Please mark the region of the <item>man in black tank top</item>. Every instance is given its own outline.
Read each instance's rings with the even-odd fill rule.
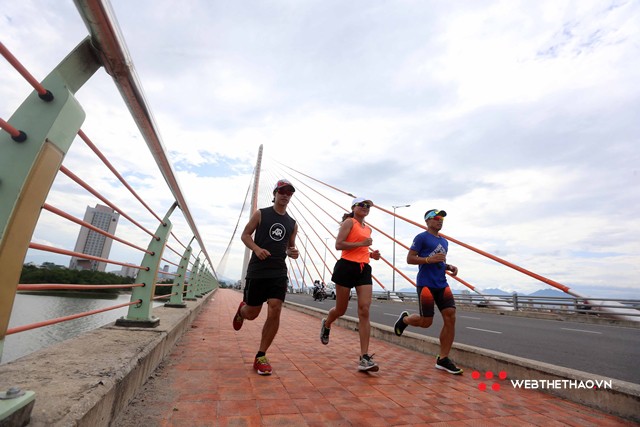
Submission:
[[[277,334],[282,306],[287,292],[288,280],[286,257],[298,258],[299,253],[294,244],[298,228],[295,220],[289,216],[286,210],[295,189],[288,180],[280,179],[273,189],[273,206],[256,210],[242,232],[241,238],[243,242],[252,252],[245,278],[244,296],[233,319],[233,326],[236,331],[241,329],[244,320],[253,320],[260,314],[263,304],[267,301],[268,311],[267,318],[264,325],[259,349],[254,361],[254,369],[261,375],[271,375],[272,368],[266,356],[266,352]]]

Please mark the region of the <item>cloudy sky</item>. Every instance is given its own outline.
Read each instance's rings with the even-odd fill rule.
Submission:
[[[340,208],[312,191],[317,190],[344,207],[352,198],[304,176],[306,175],[354,195],[367,197],[389,211],[393,205],[411,204],[396,213],[419,223],[424,212],[432,207],[448,211],[443,233],[567,286],[580,294],[603,297],[640,298],[640,71],[640,3],[631,1],[332,1],[214,1],[114,0],[112,6],[164,144],[216,269],[239,220],[241,229],[248,218],[240,214],[261,144],[264,148],[262,193],[281,175],[299,184],[292,210],[328,264],[333,264],[320,243],[336,230]],[[172,202],[165,185],[110,77],[102,69],[76,94],[88,115],[82,128],[162,217]],[[0,39],[40,81],[88,32],[72,1],[0,0]],[[496,288],[527,293],[548,286],[499,265],[453,243],[447,261],[458,266],[462,278],[479,289]],[[146,212],[125,198],[83,144],[76,140],[64,164],[140,216]],[[0,117],[9,118],[31,89],[5,63],[0,66]],[[78,226],[57,224],[55,219],[43,214],[33,240],[72,249]],[[59,176],[49,200],[81,218],[86,206],[97,203]],[[241,275],[242,246],[236,234],[223,274],[234,279]],[[396,220],[396,238],[407,246],[421,229],[400,219]],[[368,220],[392,235],[394,218],[374,208]],[[392,241],[374,231],[374,245],[392,263]],[[405,264],[406,250],[396,244],[396,266],[413,279],[417,269]],[[390,289],[393,278],[386,263],[373,263],[374,274]],[[118,231],[145,241],[145,237],[121,220]],[[27,259],[40,262],[52,256],[30,251]],[[174,224],[181,236],[188,236],[183,220]],[[396,289],[412,287],[396,274]],[[130,256],[115,245],[111,258]],[[270,196],[262,194],[261,205],[270,204]]]

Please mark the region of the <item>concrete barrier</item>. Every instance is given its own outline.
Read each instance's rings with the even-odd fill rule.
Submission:
[[[640,422],[640,385],[618,380],[607,378],[592,374],[506,354],[462,344],[454,343],[450,356],[460,365],[484,372],[491,371],[495,373],[505,371],[508,375],[507,380],[528,380],[530,384],[546,384],[557,380],[561,381],[565,380],[585,383],[589,381],[612,381],[612,389],[604,388],[595,389],[577,388],[537,388],[542,392],[546,392],[559,397],[627,419]],[[371,322],[371,336],[418,352],[431,355],[435,358],[439,351],[439,339],[407,331],[400,337],[396,336],[392,327]],[[327,311],[291,302],[285,302],[286,307],[320,318],[326,317]],[[358,330],[358,319],[344,315],[333,324],[356,331]]]
[[[186,308],[173,308],[161,307],[153,309],[153,315],[161,319],[157,328],[129,328],[117,327],[111,324],[51,346],[0,366],[0,390],[14,387],[35,392],[36,399],[31,415],[30,427],[51,426],[85,426],[89,427],[108,426],[114,418],[131,400],[164,358],[170,353],[181,336],[187,330],[202,308],[216,292],[214,291],[195,301],[186,301]]]

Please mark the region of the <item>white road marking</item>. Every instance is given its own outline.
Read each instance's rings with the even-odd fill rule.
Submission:
[[[480,331],[492,333],[498,334],[502,334],[502,332],[489,330],[476,328],[471,327],[467,327],[465,328],[470,329]]]
[[[401,313],[383,313],[383,314],[388,316],[399,317]]]
[[[480,318],[468,316],[458,316],[456,317],[463,318],[464,318],[476,320],[483,320]]]
[[[564,330],[580,332],[589,333],[598,334],[602,334],[602,332],[593,331],[585,330],[576,329],[566,328],[559,328],[563,330]]]

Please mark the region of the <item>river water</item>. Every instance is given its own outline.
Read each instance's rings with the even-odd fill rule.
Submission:
[[[21,326],[37,322],[93,310],[105,308],[129,302],[131,294],[122,294],[104,298],[97,298],[93,295],[87,297],[73,296],[59,296],[23,294],[17,293],[15,299],[9,324],[9,328]],[[6,363],[58,342],[62,341],[113,322],[117,319],[127,315],[129,306],[120,308],[48,326],[10,335],[5,338],[4,348],[0,363]],[[154,303],[155,307],[163,303]]]

